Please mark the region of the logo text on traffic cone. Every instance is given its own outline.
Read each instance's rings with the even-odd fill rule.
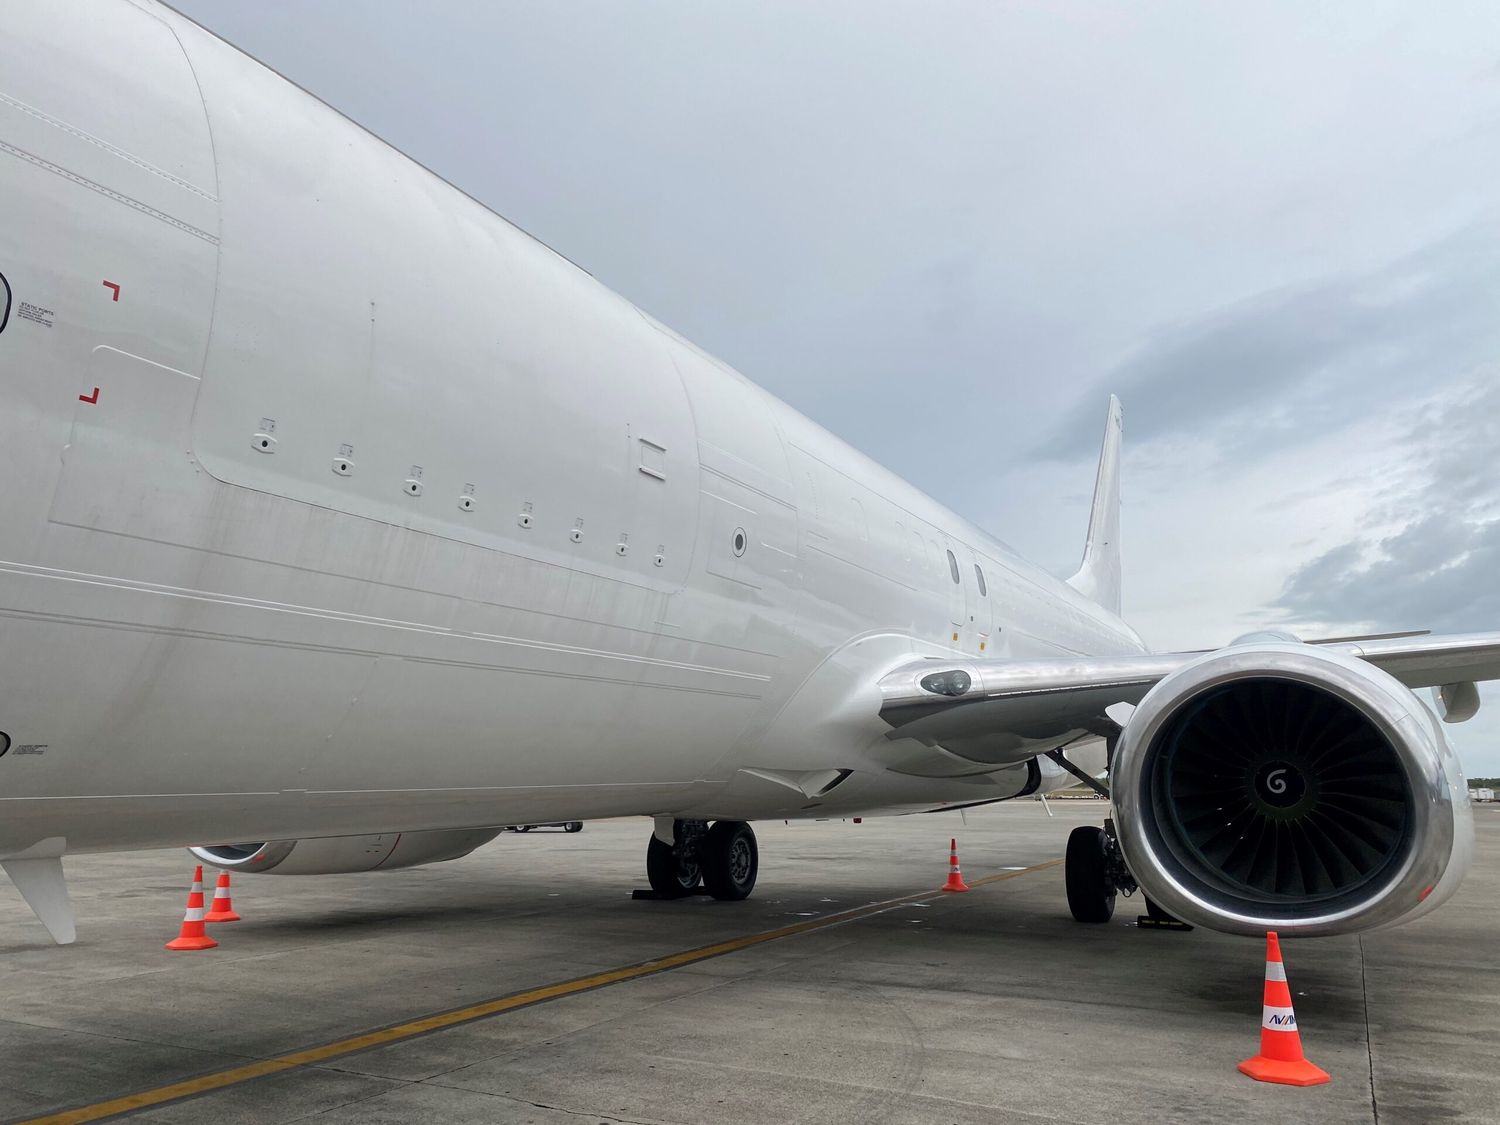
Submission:
[[[219,943],[206,935],[204,923],[204,897],[202,883],[202,866],[195,867],[194,877],[187,901],[187,907],[178,937],[164,946],[168,950],[195,950],[213,948]]]
[[[1276,933],[1268,931],[1260,1054],[1238,1064],[1239,1071],[1257,1080],[1299,1086],[1309,1086],[1329,1082],[1331,1076],[1305,1058]]]
[[[956,849],[956,838],[950,840],[950,852],[949,871],[947,880],[941,889],[946,892],[962,892],[970,890],[963,880]]]
[[[209,911],[204,917],[204,922],[209,923],[232,922],[241,920],[241,916],[234,910],[230,893],[230,874],[226,871],[221,871],[218,876],[214,894]]]

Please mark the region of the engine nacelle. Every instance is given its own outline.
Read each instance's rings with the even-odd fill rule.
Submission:
[[[1314,935],[1348,932],[1401,922],[1435,907],[1455,891],[1472,855],[1472,827],[1461,770],[1433,715],[1402,683],[1367,662],[1310,645],[1253,640],[1208,654],[1168,675],[1148,693],[1126,723],[1115,753],[1111,780],[1118,836],[1126,864],[1146,895],[1177,918],[1221,931],[1248,934]]]
[[[503,828],[482,828],[398,833],[191,847],[190,852],[204,863],[236,873],[274,873],[280,875],[302,875],[348,873],[402,868],[460,858],[495,838]]]

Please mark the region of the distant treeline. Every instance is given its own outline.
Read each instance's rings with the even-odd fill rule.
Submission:
[[[1488,778],[1472,778],[1468,779],[1468,788],[1500,788],[1500,778],[1490,777]]]

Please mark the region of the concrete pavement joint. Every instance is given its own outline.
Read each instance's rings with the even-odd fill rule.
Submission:
[[[1374,1125],[1379,1125],[1379,1110],[1375,1082],[1375,1071],[1371,1041],[1369,1011],[1369,999],[1366,968],[1366,959],[1363,935],[1357,935],[1357,947],[1359,951],[1360,965],[1361,998],[1363,1007],[1365,1040],[1367,1054],[1371,1112]]]
[[[391,1092],[390,1090],[377,1090],[368,1094],[348,1100],[337,1105],[326,1107],[306,1114],[302,1114],[285,1119],[283,1125],[294,1125],[295,1122],[308,1121],[332,1112],[375,1099]],[[403,1089],[419,1083],[394,1079],[390,1079],[394,1084]]]
[[[757,969],[745,974],[718,979],[704,987],[655,1001],[629,1012],[594,1021],[574,1029],[524,1044],[510,1046],[493,1054],[476,1058],[416,1079],[389,1079],[395,1081],[417,1084],[445,1085],[435,1080],[479,1064],[491,1062],[540,1046],[556,1045],[586,1033],[610,1026],[626,1018],[635,1018],[642,1014],[743,981],[768,969]],[[309,1068],[363,1077],[389,1077],[351,1068],[320,1064],[314,1064]],[[458,1089],[463,1087],[444,1087]]]
[[[882,1088],[821,1076],[796,1075],[772,1069],[737,1065],[714,1060],[692,1059],[661,1055],[652,1055],[655,1059],[693,1067],[713,1067],[719,1069],[784,1079],[794,1077],[798,1080],[860,1091],[883,1089],[890,1093],[938,1104],[960,1106],[992,1112],[1002,1112],[1012,1117],[1024,1117],[1041,1122],[1054,1122],[1065,1120],[1076,1124],[1082,1120],[1077,1115],[1077,1106],[1063,1106],[1062,1116],[1036,1114],[1010,1106],[1000,1106],[941,1095],[889,1088]]]
[[[444,1086],[438,1083],[429,1083],[424,1081],[416,1085],[429,1085],[446,1089],[456,1089],[466,1093],[528,1105],[534,1108],[587,1118],[594,1121],[619,1123],[617,1125],[673,1125],[673,1123],[658,1119],[649,1121],[638,1119],[619,1117],[611,1114],[576,1110],[561,1106],[533,1101],[513,1095],[465,1088]]]
[[[225,1049],[211,1048],[153,1038],[145,1038],[115,1034],[72,1027],[36,1023],[31,1021],[6,1018],[1,1023],[70,1035],[75,1035],[106,1040],[113,1042],[136,1044],[144,1046],[162,1047],[202,1054],[214,1054],[232,1059],[255,1060],[263,1057]]]

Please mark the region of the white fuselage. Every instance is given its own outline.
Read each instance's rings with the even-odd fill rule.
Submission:
[[[305,93],[169,10],[125,3],[6,4],[0,64],[0,269],[12,294],[0,362],[0,726],[14,745],[0,763],[0,857],[61,837],[69,851],[629,815],[816,816],[993,799],[1036,788],[1035,746],[997,770],[886,735],[874,686],[882,670],[920,654],[1105,655],[1142,650],[1128,626],[661,326],[556,254]],[[828,770],[850,776],[818,799]]]

